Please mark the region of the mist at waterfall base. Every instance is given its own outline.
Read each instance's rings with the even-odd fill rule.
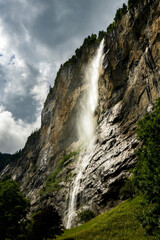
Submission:
[[[98,104],[98,82],[102,68],[103,60],[104,38],[100,44],[98,48],[94,57],[86,67],[84,76],[87,89],[83,95],[80,103],[79,114],[77,120],[77,128],[80,141],[85,145],[87,149],[86,152],[82,152],[79,156],[78,163],[77,161],[76,171],[77,175],[75,179],[72,187],[70,191],[70,195],[68,211],[68,218],[66,228],[69,229],[72,225],[72,221],[76,214],[76,207],[77,197],[80,187],[80,183],[83,176],[83,172],[84,172],[91,158],[92,150],[91,150],[94,144],[94,134],[96,126],[95,116],[95,111]]]

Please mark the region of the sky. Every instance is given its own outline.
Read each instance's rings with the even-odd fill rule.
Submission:
[[[60,65],[73,55],[76,49],[82,45],[84,38],[93,33],[97,33],[101,30],[106,30],[107,26],[112,22],[116,11],[127,0],[0,0],[0,152],[5,153],[14,153],[18,150],[23,148],[28,136],[34,131],[40,127],[41,121],[41,113],[50,85],[53,86],[55,77]]]

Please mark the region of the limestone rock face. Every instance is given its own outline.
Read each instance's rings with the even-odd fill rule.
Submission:
[[[105,41],[103,71],[99,80],[99,103],[96,112],[97,125],[94,144],[89,148],[83,151],[80,157],[87,157],[89,162],[83,173],[77,201],[77,207],[82,206],[89,207],[98,212],[102,212],[107,207],[111,207],[114,201],[121,199],[119,191],[130,168],[134,166],[136,162],[134,151],[138,143],[135,135],[136,121],[147,112],[152,111],[156,98],[160,96],[160,4],[159,0],[145,0],[137,6],[129,11],[122,19],[111,34],[107,34]],[[78,157],[78,153],[68,158],[67,162],[59,164],[64,155],[74,151],[78,151],[80,146],[77,131],[77,120],[79,107],[81,98],[87,87],[84,80],[84,75],[85,67],[93,56],[98,46],[97,42],[85,48],[84,47],[79,57],[76,56],[72,61],[61,68],[57,76],[54,88],[51,88],[42,112],[42,125],[40,131],[36,135],[29,138],[23,151],[21,158],[16,162],[6,167],[1,174],[11,173],[14,178],[21,183],[22,191],[30,198],[33,209],[48,203],[54,202],[58,208],[65,222],[68,209],[70,191],[76,174],[75,170]],[[56,172],[54,181],[57,181],[51,191],[45,191],[47,177],[51,176],[52,172]]]

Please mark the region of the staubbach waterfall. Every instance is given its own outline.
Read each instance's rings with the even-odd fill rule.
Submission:
[[[88,149],[92,149],[92,148],[94,144],[94,134],[96,126],[95,117],[94,118],[96,108],[98,103],[98,81],[101,73],[103,61],[103,59],[104,39],[103,39],[100,44],[95,55],[90,63],[86,66],[85,75],[85,79],[87,86],[87,90],[85,95],[83,96],[79,111],[79,116],[77,120],[77,126],[79,137],[79,138],[85,145],[87,149],[88,154],[86,154],[82,152],[79,156],[79,157],[76,168],[76,172],[77,174],[70,192],[70,197],[68,211],[68,218],[66,226],[67,229],[71,228],[72,224],[72,221],[76,214],[76,210],[77,195],[79,191],[81,178],[89,162],[90,156],[88,155],[92,152]]]

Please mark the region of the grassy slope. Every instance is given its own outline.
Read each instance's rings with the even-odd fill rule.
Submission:
[[[80,240],[145,240],[143,239],[148,240],[154,239],[153,237],[149,237],[145,236],[145,231],[141,228],[140,224],[136,218],[136,213],[143,210],[140,204],[140,199],[138,196],[136,199],[130,200],[125,201],[115,208],[105,213],[98,216],[92,220],[76,228],[71,229],[69,230],[65,230],[65,232],[61,237],[55,238],[58,240],[73,240],[71,239]]]

